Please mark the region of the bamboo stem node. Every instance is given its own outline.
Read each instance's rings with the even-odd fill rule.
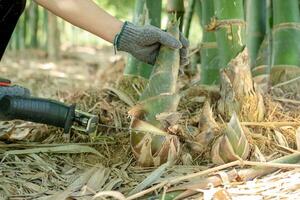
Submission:
[[[218,20],[219,19],[215,18],[216,17],[212,18],[210,24],[209,24],[205,27],[207,32],[214,31],[215,31],[222,28],[227,28],[233,26],[233,25],[245,27],[246,25],[246,21],[241,19],[234,19]]]

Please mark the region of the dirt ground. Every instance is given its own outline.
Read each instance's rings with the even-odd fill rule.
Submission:
[[[122,72],[125,65],[124,54],[114,55],[112,47],[105,47],[99,49],[84,47],[73,47],[63,53],[60,61],[48,61],[43,51],[29,50],[17,55],[11,52],[7,53],[0,64],[0,75],[10,79],[16,84],[22,85],[32,90],[32,96],[51,98],[65,102],[69,104],[76,103],[81,110],[99,115],[100,123],[97,133],[89,136],[76,132],[64,135],[60,129],[37,124],[18,121],[14,122],[1,122],[0,127],[0,199],[106,199],[102,196],[110,196],[114,199],[124,199],[123,194],[127,196],[143,191],[146,187],[172,178],[206,170],[213,166],[204,161],[198,162],[190,158],[188,154],[186,160],[175,166],[163,166],[157,169],[136,167],[129,144],[129,120],[127,114],[129,106],[119,100],[118,96],[105,88],[115,85],[122,76]],[[230,183],[224,178],[223,186],[219,188],[209,187],[205,190],[197,190],[200,195],[195,196],[190,199],[296,199],[299,195],[300,185],[299,170],[289,171],[281,169],[282,174],[277,172],[262,179],[258,179],[245,183],[240,182]],[[256,129],[258,144],[266,148],[267,156],[274,157],[270,151],[274,146],[266,141],[271,135],[261,133],[267,129]],[[186,102],[185,120],[193,121],[188,113],[196,114],[200,112],[196,107],[201,99],[194,97]],[[284,156],[297,147],[293,141],[288,148],[281,148],[281,152]],[[166,187],[156,190],[157,196],[153,195],[147,199],[160,199],[159,192],[163,192]],[[300,123],[300,117],[294,113],[293,119],[287,120],[295,123]],[[277,107],[271,116],[277,119],[288,119],[288,116],[275,116]],[[228,194],[228,198],[223,194],[218,198],[214,195],[219,191],[224,191]],[[291,106],[293,110],[299,106],[299,101],[294,101]],[[282,132],[286,132],[291,135],[288,125]]]

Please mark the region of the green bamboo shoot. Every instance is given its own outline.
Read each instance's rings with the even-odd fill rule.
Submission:
[[[156,135],[133,132],[131,134],[131,143],[134,154],[136,157],[139,164],[145,166],[156,166],[168,161],[175,161],[178,156],[180,143],[177,137],[168,134],[165,130],[170,126],[174,125],[174,121],[169,119],[174,119],[179,101],[180,97],[177,91],[176,85],[179,68],[179,50],[175,50],[164,46],[162,46],[148,84],[141,96],[139,102],[129,113],[133,119],[132,126],[133,129],[141,130],[153,133]],[[167,31],[179,39],[178,22],[169,22]]]
[[[175,14],[177,18],[180,22],[179,28],[181,32],[183,25],[183,18],[185,9],[184,8],[184,1],[182,0],[168,0],[167,3],[167,10],[169,14],[169,15],[173,15]]]

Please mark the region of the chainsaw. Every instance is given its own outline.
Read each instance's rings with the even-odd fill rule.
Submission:
[[[69,106],[65,104],[51,99],[35,98],[30,96],[30,92],[28,89],[15,85],[11,85],[11,82],[8,80],[0,78],[0,120],[22,120],[44,124],[58,127],[63,128],[65,133],[69,133],[71,129],[73,129],[87,133],[92,133],[96,131],[97,125],[99,120],[98,116],[77,110],[75,105],[71,105]]]

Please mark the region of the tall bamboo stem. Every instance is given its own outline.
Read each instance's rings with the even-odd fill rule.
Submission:
[[[289,80],[296,77],[300,75],[300,32],[299,13],[298,0],[273,0],[273,15],[274,19],[273,34],[273,53],[272,60],[271,77],[271,81],[272,85]],[[300,86],[299,88],[300,81],[297,81],[285,86],[286,90],[292,90],[296,92],[300,92]]]
[[[183,33],[186,38],[190,37],[189,36],[191,25],[192,20],[195,8],[196,0],[189,0],[188,3],[188,7],[186,13],[184,22]]]
[[[272,4],[271,0],[263,0],[267,3],[265,3],[266,8],[264,12],[266,11],[265,29],[266,31],[264,39],[262,42],[256,58],[255,65],[254,67],[252,64],[252,73],[254,81],[265,91],[267,91],[269,84],[270,70],[271,66],[272,48]]]
[[[209,25],[214,16],[214,2],[211,0],[199,0],[197,3],[198,8],[200,5],[202,9],[196,9],[198,10],[197,14],[198,14],[201,21],[202,29],[203,29],[203,33],[201,45],[201,70],[200,68],[201,74],[201,82],[204,84],[218,84],[219,82],[219,59],[217,47],[216,37],[214,32],[208,30],[207,28]],[[201,1],[201,5],[200,4]]]
[[[220,63],[222,67],[226,67],[230,60],[237,56],[241,52],[245,45],[245,28],[244,11],[244,7],[243,0],[214,0],[215,12],[216,17],[216,21],[213,23],[211,28],[216,30],[216,36],[217,40],[220,59]]]
[[[265,35],[266,23],[266,1],[264,0],[247,0],[246,3],[247,14],[246,17],[247,25],[246,32],[247,46],[250,58],[250,65],[252,69],[255,65],[256,60],[258,52]]]

